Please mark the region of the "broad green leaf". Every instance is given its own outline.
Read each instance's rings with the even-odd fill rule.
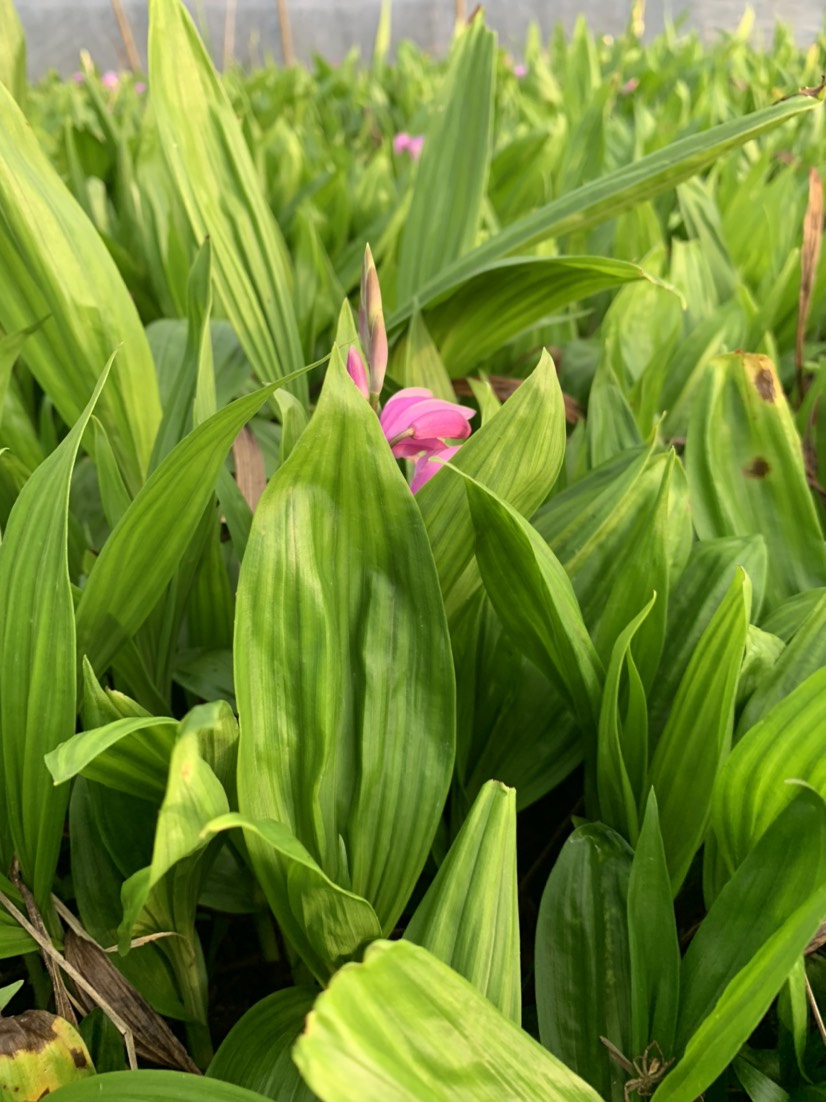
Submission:
[[[184,5],[178,0],[151,0],[148,54],[152,100],[163,152],[196,239],[209,235],[213,247],[214,280],[224,308],[260,381],[282,381],[304,363],[292,299],[292,274],[285,244],[267,203],[234,110]],[[289,383],[291,391],[306,402],[306,380],[298,376]]]
[[[476,558],[486,591],[505,629],[514,641],[558,690],[585,731],[596,732],[603,679],[603,668],[583,621],[577,600],[567,575],[554,554],[532,526],[507,504],[474,480],[465,476],[464,480],[476,536]]]
[[[769,552],[766,600],[770,609],[800,591],[824,584],[826,577],[826,547],[806,479],[801,444],[775,368],[766,356],[734,354],[716,358],[709,366],[701,389],[694,399],[686,443],[686,460],[694,524],[701,539],[758,533],[765,538]],[[716,431],[719,424],[727,427],[725,432]]]
[[[25,954],[36,950],[36,944],[4,907],[0,904],[0,960]],[[25,905],[17,890],[11,882],[0,873],[0,890],[19,908],[25,912]]]
[[[644,797],[643,787],[648,766],[647,714],[645,692],[631,649],[632,642],[658,598],[657,593],[620,634],[613,648],[606,673],[597,733],[596,780],[600,819],[628,840],[632,845],[636,845],[639,832],[639,809]],[[620,700],[623,687],[624,708],[621,715]]]
[[[616,216],[630,207],[671,189],[715,162],[726,154],[785,121],[819,106],[817,100],[807,96],[792,96],[781,102],[748,115],[732,119],[701,133],[694,133],[625,166],[571,191],[521,218],[442,269],[425,284],[414,289],[420,308],[473,277],[493,262],[543,240],[585,230]],[[387,321],[392,329],[405,321],[414,310],[414,301],[405,300]]]
[[[788,1102],[790,1094],[752,1064],[748,1063],[745,1059],[739,1057],[733,1062],[733,1067],[738,1079],[752,1102]]]
[[[0,85],[0,208],[5,213],[0,229],[0,326],[12,334],[49,315],[48,320],[27,339],[23,352],[25,362],[68,426],[77,422],[97,382],[102,367],[117,349],[117,363],[97,408],[131,492],[136,492],[143,480],[161,413],[153,364],[138,313],[103,242],[42,152],[32,129],[5,88]]]
[[[26,41],[25,34],[14,4],[13,0],[0,0],[0,25],[3,29],[3,33],[0,37],[0,82],[7,87],[22,109],[25,110],[27,82],[26,73]]]
[[[347,376],[341,354],[335,348],[315,415],[288,459],[271,480],[257,508],[239,582],[235,642],[235,685],[240,715],[239,806],[248,818],[272,818],[288,827],[333,881],[371,902],[386,933],[393,928],[424,864],[442,809],[453,766],[455,693],[448,635],[436,573],[420,513],[388,447],[376,417]],[[283,922],[286,865],[251,838],[251,852],[258,877],[279,920]]]
[[[657,795],[662,835],[674,894],[678,891],[704,835],[709,817],[714,783],[731,743],[736,685],[744,650],[751,606],[751,589],[748,575],[739,567],[729,590],[697,644],[675,695],[670,714],[651,761],[649,780]]]
[[[421,314],[418,310],[413,316],[407,332],[394,349],[390,372],[395,380],[405,387],[416,386],[425,387],[431,390],[435,396],[447,401],[456,401],[456,396],[438,349]]]
[[[651,740],[654,747],[666,723],[681,681],[703,634],[732,583],[739,566],[745,571],[753,586],[752,610],[760,609],[766,570],[766,545],[761,535],[733,537],[694,542],[686,568],[670,595],[665,642],[660,665],[648,696]]]
[[[641,447],[642,443],[633,412],[628,403],[612,368],[604,356],[598,366],[588,397],[588,414],[586,424],[586,437],[590,467],[595,468],[619,455],[624,451]]]
[[[238,1020],[220,1046],[206,1072],[207,1078],[228,1082],[257,1091],[276,1102],[309,1102],[316,1097],[301,1079],[291,1056],[291,1049],[303,1029],[305,1019],[318,993],[317,989],[310,987],[291,987],[276,992],[259,1001]]]
[[[826,914],[826,808],[819,796],[804,792],[775,821],[720,893],[691,943],[683,962],[677,1044],[682,1057],[653,1095],[657,1102],[692,1102],[721,1074],[760,1021]]]
[[[149,800],[161,799],[165,790],[170,757],[178,724],[173,718],[143,716],[119,719],[97,728],[84,731],[68,739],[44,758],[55,785],[61,785],[78,774],[106,786]]]
[[[629,1053],[631,1037],[631,992],[627,900],[633,851],[619,835],[601,823],[579,826],[565,843],[547,882],[539,912],[536,935],[535,978],[540,1040],[547,1049],[585,1079],[604,1099],[622,1102],[624,1076],[599,1038],[604,1035],[622,1052]]]
[[[618,260],[589,257],[520,258],[500,261],[481,270],[450,295],[426,312],[425,319],[450,376],[457,377],[468,373],[514,338],[570,304],[628,282],[642,280],[660,283],[638,266]]]
[[[243,828],[250,853],[257,846],[259,868],[263,865],[262,852],[270,857],[269,866],[282,874],[286,895],[273,907],[281,927],[314,973],[326,980],[339,967],[362,951],[365,946],[381,936],[381,928],[375,912],[368,901],[334,883],[288,827],[274,820],[253,820],[236,813],[230,813],[214,820],[203,829],[209,835],[236,828]]]
[[[496,38],[479,17],[472,21],[455,43],[446,76],[432,109],[424,146],[413,189],[412,199],[399,244],[398,279],[398,298],[405,301],[413,297],[421,287],[475,244],[483,198],[486,191],[491,152],[495,80]]]
[[[472,983],[506,1016],[519,1025],[521,1020],[521,985],[516,853],[516,792],[493,780],[482,788],[438,872],[406,928],[405,937],[422,946]]]
[[[772,707],[786,697],[805,681],[809,675],[826,666],[826,594],[818,602],[795,633],[788,645],[782,650],[770,669],[762,678],[740,714],[735,735],[736,740],[752,728]]]
[[[504,1016],[468,982],[417,945],[404,941],[375,943],[368,951],[363,964],[344,967],[317,1001],[293,1055],[303,1077],[323,1102],[388,1102],[390,1098],[414,1102],[494,1102],[507,1095],[530,1102],[599,1102],[597,1093]]]
[[[135,873],[124,883],[122,890],[124,916],[119,933],[122,953],[126,951],[140,915],[152,892],[165,877],[164,891],[169,901],[169,911],[177,920],[175,928],[181,935],[194,929],[195,912],[203,871],[201,855],[209,840],[203,833],[208,823],[229,811],[226,793],[202,754],[197,733],[192,729],[182,732],[172,751],[165,797],[158,814],[151,865]]]
[[[722,768],[715,788],[711,824],[725,864],[731,874],[784,808],[794,800],[797,790],[790,780],[806,781],[826,798],[826,758],[824,754],[823,733],[826,728],[826,668],[822,668],[808,678],[764,715],[762,719],[741,738]]]
[[[93,1076],[88,1080],[61,1087],[61,1102],[267,1102],[266,1095],[215,1080],[205,1082],[204,1077],[182,1072],[147,1070],[142,1069],[137,1071],[122,1071]]]
[[[77,680],[75,649],[75,618],[67,555],[69,495],[72,473],[81,439],[109,374],[109,360],[82,415],[67,436],[28,479],[12,509],[0,550],[0,774],[4,791],[4,821],[0,831],[0,840],[13,846],[2,855],[5,868],[17,854],[24,881],[30,886],[40,906],[46,906],[57,863],[69,792],[54,790],[42,757],[73,734],[75,727]]]
[[[162,595],[185,552],[209,502],[229,448],[243,425],[259,410],[273,390],[272,384],[232,403],[207,420],[181,441],[157,468],[128,509],[102,549],[83,590],[77,611],[79,653],[87,656],[95,670],[104,671],[124,642],[138,630]]]
[[[544,351],[535,370],[506,403],[498,415],[475,432],[453,458],[453,465],[485,485],[524,515],[530,515],[548,495],[561,468],[565,446],[564,402],[553,362]],[[416,500],[424,518],[437,567],[443,594],[447,598],[473,555],[474,531],[462,481],[440,472],[417,492]]]
[[[669,875],[660,831],[656,797],[652,789],[649,795],[629,877],[628,898],[628,929],[631,977],[631,1053],[642,1053],[649,1044],[656,1041],[666,1058],[672,1053],[676,1031],[680,984],[680,950]]]

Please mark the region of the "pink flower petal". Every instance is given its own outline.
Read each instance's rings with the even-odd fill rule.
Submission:
[[[391,450],[396,457],[413,457],[424,451],[432,452],[444,449],[446,439],[463,439],[470,435],[469,420],[475,415],[475,411],[468,407],[459,406],[454,403],[434,398],[429,391],[413,394],[413,390],[420,391],[424,388],[409,388],[400,392],[390,400],[381,415],[382,429],[391,446]]]
[[[514,76],[518,79],[523,79],[528,73],[528,69],[526,65],[520,63],[513,66],[513,72]]]
[[[410,135],[406,132],[399,132],[393,139],[392,145],[394,153],[398,155],[405,151],[407,151],[411,140]]]
[[[145,94],[147,85],[145,83],[140,81],[135,83],[134,88],[135,92],[139,95]]]
[[[408,411],[423,400],[432,399],[432,393],[428,388],[414,387],[401,389],[385,403],[380,415],[380,422],[386,438],[391,439],[409,427]]]
[[[416,136],[410,138],[407,145],[407,151],[414,160],[418,159],[421,154],[425,140],[425,136]]]
[[[410,485],[411,492],[415,493],[439,471],[442,465],[438,460],[448,461],[460,450],[460,445],[445,448],[441,451],[424,455],[416,463],[413,476]]]
[[[101,77],[101,82],[104,88],[111,90],[115,89],[119,86],[120,80],[118,73],[111,70],[106,70]]]
[[[369,399],[369,388],[366,368],[361,356],[355,346],[351,346],[348,352],[347,365],[347,372],[359,391],[365,399]]]

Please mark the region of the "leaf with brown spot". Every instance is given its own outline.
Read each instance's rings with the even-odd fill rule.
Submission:
[[[743,473],[750,478],[764,478],[771,470],[770,464],[761,456],[757,456],[750,465],[743,468]]]

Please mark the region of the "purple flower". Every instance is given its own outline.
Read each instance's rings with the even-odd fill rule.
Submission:
[[[103,87],[109,90],[113,90],[118,88],[120,81],[118,73],[111,70],[106,70],[101,77],[101,83]]]
[[[419,458],[416,463],[410,485],[411,492],[415,493],[441,469],[441,464],[437,462],[431,462],[431,460],[450,460],[460,449],[460,445],[455,445],[436,452],[426,453]]]
[[[528,69],[525,64],[519,63],[513,66],[513,74],[518,79],[522,79],[528,75]]]
[[[476,414],[473,409],[435,398],[429,389],[417,387],[403,389],[388,400],[380,415],[381,426],[395,457],[417,457],[423,452],[431,454],[444,451],[447,446],[446,440],[463,439],[470,435],[469,420]]]

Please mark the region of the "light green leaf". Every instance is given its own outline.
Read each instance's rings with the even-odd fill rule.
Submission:
[[[267,203],[234,109],[181,0],[151,0],[148,54],[152,102],[163,152],[196,239],[211,237],[215,283],[224,308],[259,379],[263,382],[283,380],[304,363],[292,299],[292,276],[285,244]],[[296,376],[289,385],[293,393],[306,402],[306,380]]]
[[[48,316],[44,324],[27,339],[23,352],[25,362],[65,422],[71,426],[78,420],[97,382],[101,367],[117,349],[117,365],[97,408],[131,492],[136,492],[143,480],[161,413],[153,365],[139,315],[102,240],[42,152],[32,129],[5,88],[0,85],[0,208],[5,213],[0,228],[0,327],[13,334]]]
[[[368,950],[363,964],[344,967],[317,1001],[293,1055],[303,1077],[324,1102],[387,1102],[390,1098],[414,1102],[497,1102],[506,1093],[525,1102],[598,1102],[598,1094],[505,1017],[469,983],[417,945],[404,942],[378,942]]]
[[[181,1072],[148,1070],[112,1072],[94,1076],[87,1080],[61,1087],[61,1102],[268,1102],[265,1095],[215,1080],[205,1082],[204,1077]]]
[[[519,1026],[521,1019],[521,985],[516,853],[516,791],[492,780],[482,788],[436,876],[407,926],[404,937],[422,946],[467,979],[505,1015]]]
[[[12,509],[0,549],[0,767],[5,803],[0,842],[13,845],[2,856],[6,868],[15,852],[19,858],[22,875],[42,907],[48,901],[62,837],[68,791],[55,791],[42,758],[75,732],[77,684],[74,607],[67,558],[69,492],[73,468],[84,431],[109,373],[109,360],[82,415],[67,436],[28,479]]]
[[[748,577],[739,567],[732,585],[700,639],[680,683],[667,721],[651,761],[650,782],[656,791],[663,839],[674,893],[678,891],[704,835],[710,813],[713,785],[731,743],[736,685],[744,650],[751,606],[751,589]]]
[[[25,110],[27,84],[26,71],[26,41],[25,34],[14,4],[13,0],[0,0],[0,25],[3,29],[3,33],[0,37],[0,82],[6,86],[17,101],[21,108]]]

